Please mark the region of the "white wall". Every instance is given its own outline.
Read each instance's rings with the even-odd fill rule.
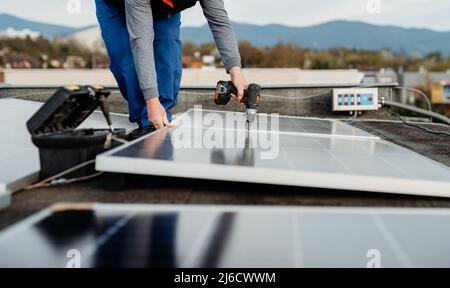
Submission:
[[[311,70],[289,69],[245,69],[244,72],[249,82],[253,82],[265,85],[325,84],[355,84],[360,83],[365,74],[355,70]],[[88,70],[79,69],[67,70],[45,70],[35,69],[31,70],[11,69],[4,69],[5,83],[13,85],[71,85],[69,84],[103,85],[107,86],[116,85],[114,78],[108,69]],[[182,85],[213,85],[219,80],[226,80],[230,78],[223,69],[212,70],[190,69],[184,69],[183,74]]]

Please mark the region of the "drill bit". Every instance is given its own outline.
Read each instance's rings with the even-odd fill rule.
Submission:
[[[114,132],[114,128],[112,123],[108,107],[106,103],[106,97],[103,95],[102,95],[98,98],[99,100],[99,105],[102,112],[106,120],[111,132]]]
[[[106,97],[111,93],[103,90],[105,89],[101,86],[94,87],[92,86],[88,86],[89,92],[90,90],[91,97],[95,97],[98,102],[98,104],[106,120],[110,130],[110,132],[114,132],[114,128],[111,119],[108,106],[106,101]]]
[[[246,110],[247,122],[249,124],[253,124],[256,118],[257,110],[255,109],[248,109]]]

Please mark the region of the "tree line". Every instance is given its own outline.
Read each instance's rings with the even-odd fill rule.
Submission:
[[[403,53],[396,53],[388,49],[377,51],[358,50],[339,47],[326,50],[314,50],[302,48],[293,44],[285,43],[280,43],[271,47],[257,47],[248,42],[243,41],[238,44],[242,59],[242,65],[247,68],[291,68],[314,69],[347,69],[352,68],[364,71],[375,71],[384,68],[390,68],[397,70],[401,68],[407,71],[416,71],[422,67],[430,71],[447,71],[450,67],[450,57],[444,57],[441,52],[435,52],[424,56],[418,55],[406,55]],[[207,55],[214,51],[215,47],[213,43],[202,45],[197,45],[190,43],[184,43],[184,55],[190,56],[197,52],[203,55]]]
[[[450,69],[450,57],[444,55],[440,52],[435,52],[424,56],[416,55],[406,55],[402,53],[396,53],[388,49],[377,51],[358,50],[338,47],[326,50],[314,50],[302,48],[290,43],[280,43],[271,47],[258,47],[244,41],[239,43],[239,47],[242,58],[242,65],[246,68],[290,68],[313,69],[347,69],[352,68],[364,71],[374,71],[384,68],[391,68],[395,70],[402,68],[406,71],[416,71],[422,67],[430,71],[446,71]],[[92,51],[75,42],[63,42],[41,38],[35,40],[29,39],[17,39],[0,39],[0,67],[4,67],[8,63],[20,63],[25,60],[31,68],[58,68],[55,63],[64,63],[69,56],[75,56],[84,60],[85,68],[106,68],[108,64],[108,56],[102,51]],[[214,42],[198,46],[187,41],[183,46],[183,56],[188,57],[200,57],[206,55],[218,55]]]
[[[0,67],[4,67],[9,63],[10,65],[14,64],[18,66],[13,68],[61,68],[69,56],[75,56],[84,60],[86,64],[84,68],[103,68],[107,66],[108,59],[106,55],[99,51],[92,51],[76,42],[70,41],[65,41],[51,40],[41,37],[37,39],[30,39],[29,37],[25,39],[18,38],[4,39],[0,39]],[[24,63],[28,63],[31,67],[19,67]]]

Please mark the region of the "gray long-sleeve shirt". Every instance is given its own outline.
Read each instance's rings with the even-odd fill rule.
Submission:
[[[126,12],[127,24],[130,36],[131,45],[134,57],[136,69],[142,91],[146,100],[159,97],[157,83],[153,43],[154,37],[152,7],[149,0],[126,0]],[[227,71],[233,67],[241,65],[241,59],[238,48],[237,40],[231,24],[224,6],[223,0],[199,0],[200,3],[214,37],[216,44],[224,62],[225,67]]]

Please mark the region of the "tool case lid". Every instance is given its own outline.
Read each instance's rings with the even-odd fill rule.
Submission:
[[[27,123],[27,128],[32,135],[40,135],[59,132],[70,131],[75,129],[99,107],[101,99],[105,99],[110,95],[110,91],[106,90],[100,86],[67,86],[58,89],[38,111],[31,117]]]

